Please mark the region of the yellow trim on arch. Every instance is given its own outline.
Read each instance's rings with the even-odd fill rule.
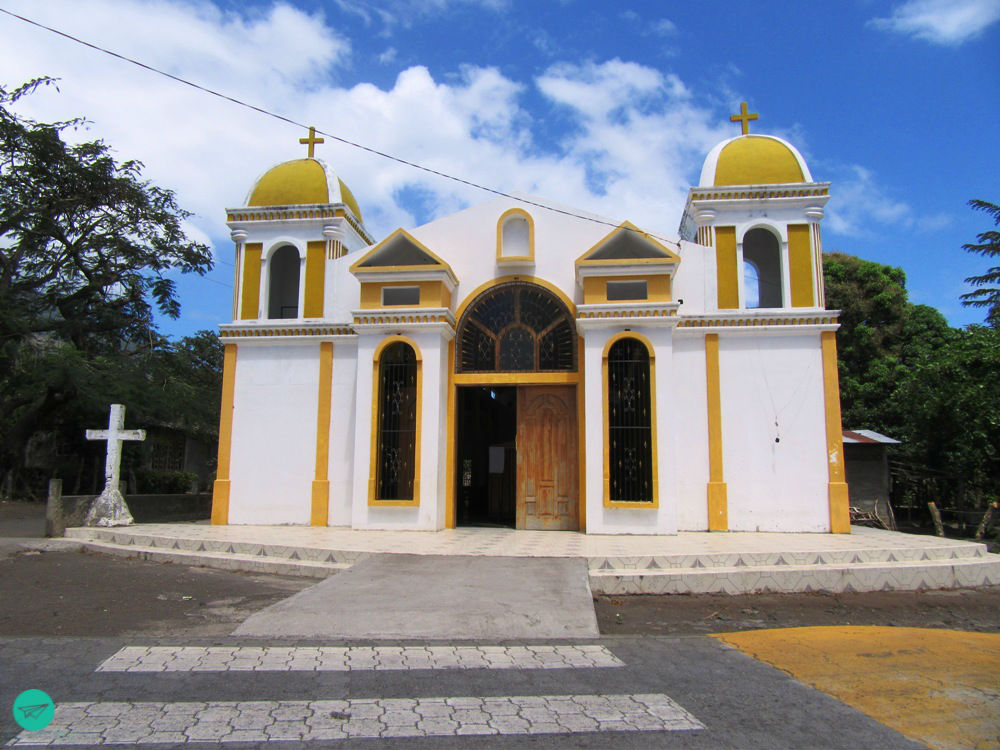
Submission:
[[[720,226],[715,228],[716,242],[717,288],[717,305],[719,309],[739,309],[739,277],[737,259],[737,246],[735,230],[735,226]]]
[[[240,310],[240,320],[253,320],[258,318],[260,298],[261,260],[263,244],[259,243],[245,243],[244,248],[244,262],[243,281]]]
[[[535,245],[534,224],[532,216],[525,210],[516,207],[507,210],[500,216],[497,222],[497,231],[496,258],[498,264],[513,262],[523,263],[535,261]],[[525,256],[503,256],[503,225],[508,218],[515,215],[520,216],[527,220],[529,233],[529,254]]]
[[[303,318],[322,318],[324,313],[325,271],[325,241],[308,241],[307,246],[306,257],[304,303]]]
[[[387,337],[380,342],[375,351],[373,361],[372,418],[370,452],[370,468],[368,506],[403,506],[412,507],[420,505],[420,477],[422,398],[422,354],[416,342],[406,336],[396,335]],[[379,364],[382,353],[388,346],[400,342],[405,343],[411,347],[416,359],[416,428],[415,432],[413,500],[381,500],[376,497],[377,485],[377,448],[378,419],[380,406],[379,385]]]
[[[849,501],[843,454],[842,426],[835,331],[822,331],[821,338],[826,432],[827,462],[829,473],[828,495],[831,533],[850,533]]]
[[[811,243],[811,230],[809,224],[791,224],[787,226],[788,236],[788,259],[792,307],[815,307],[814,280],[814,267]]]
[[[454,378],[455,360],[455,342],[453,338],[449,343],[448,348],[447,412],[446,437],[447,441],[446,452],[446,491],[445,528],[455,528],[457,524],[455,497],[457,478],[456,473],[456,448],[457,414],[456,407],[457,389]]]
[[[578,373],[579,381],[576,387],[577,406],[578,442],[578,521],[580,533],[586,533],[587,508],[586,475],[586,430],[585,407],[585,380],[584,373],[585,357],[579,356]],[[578,352],[583,352],[585,344],[583,336],[578,336]]]
[[[721,398],[721,381],[719,355],[719,334],[711,333],[705,336],[706,370],[706,391],[708,426],[709,460],[709,481],[707,487],[707,501],[708,527],[710,531],[721,531],[728,530],[728,509],[727,486],[724,480]]]
[[[577,313],[575,304],[562,290],[550,282],[538,277],[527,275],[509,275],[490,280],[480,285],[464,298],[455,315],[456,320],[460,321],[466,310],[475,299],[484,292],[493,287],[505,283],[517,281],[536,284],[551,292],[559,298],[567,308],[570,314],[575,318]]]
[[[213,496],[211,518],[211,523],[217,525],[228,524],[230,492],[230,470],[235,381],[235,373],[237,358],[237,346],[233,344],[225,344],[224,349],[223,375],[216,479],[213,486]]]
[[[613,335],[607,340],[602,355],[603,463],[603,503],[606,508],[659,508],[658,479],[658,460],[655,359],[655,350],[648,338],[634,331],[622,331]],[[649,358],[650,413],[651,437],[652,501],[611,501],[610,496],[610,426],[608,408],[609,397],[608,388],[608,360],[610,349],[616,342],[627,338],[637,340],[646,348]]]
[[[311,511],[310,526],[327,526],[329,522],[329,481],[328,474],[331,418],[332,374],[333,342],[321,342],[320,347],[317,422],[315,474],[312,484]]]

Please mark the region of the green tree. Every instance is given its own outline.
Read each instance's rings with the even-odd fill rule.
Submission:
[[[908,301],[903,270],[840,253],[827,253],[823,257],[827,308],[840,310],[840,328],[837,335],[843,420],[845,427],[871,428],[892,434],[900,429],[903,417],[889,404],[888,397],[913,365],[929,352],[944,345],[954,334],[944,318],[935,308],[913,304]]]
[[[40,430],[53,430],[79,418],[104,414],[109,400],[128,390],[125,363],[164,346],[154,324],[154,311],[177,318],[180,308],[172,275],[176,271],[203,274],[213,266],[209,248],[186,237],[182,222],[190,215],[177,205],[173,193],[141,179],[141,164],[136,161],[117,162],[101,140],[69,145],[62,137],[65,130],[82,126],[81,120],[43,124],[20,116],[12,109],[18,101],[52,80],[41,77],[9,92],[0,87],[0,466],[6,474],[21,464],[28,438]]]
[[[903,270],[839,253],[824,254],[827,307],[841,310],[838,349],[843,421],[846,428],[871,428],[903,441],[894,453],[898,459],[941,476],[933,498],[945,506],[980,506],[1000,493],[1000,468],[997,447],[1000,443],[1000,335],[1000,330],[975,325],[965,329],[952,329],[937,309],[908,302]]]
[[[1000,266],[992,266],[986,273],[969,277],[964,280],[976,287],[974,291],[961,295],[962,303],[967,306],[982,307],[987,308],[987,322],[995,328],[1000,327]],[[991,258],[1000,257],[1000,231],[995,229],[980,233],[977,237],[978,242],[964,244],[962,249]],[[973,209],[982,211],[993,217],[995,227],[1000,225],[1000,206],[983,200],[973,199],[968,202]]]

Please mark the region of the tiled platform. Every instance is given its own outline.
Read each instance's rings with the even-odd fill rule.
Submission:
[[[366,555],[398,553],[463,556],[583,557],[589,562],[591,590],[603,593],[660,593],[914,590],[1000,584],[1000,555],[988,554],[983,544],[854,527],[849,535],[777,533],[681,533],[675,536],[606,536],[575,533],[466,528],[436,532],[376,531],[287,526],[215,526],[200,524],[142,524],[120,529],[67,528],[67,537],[98,551],[232,569],[324,577],[337,573]]]

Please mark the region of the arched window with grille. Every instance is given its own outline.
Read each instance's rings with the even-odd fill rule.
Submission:
[[[456,368],[458,372],[530,371],[576,371],[577,337],[574,319],[564,303],[554,294],[540,285],[522,281],[503,282],[483,292],[469,306],[458,324]]]
[[[418,460],[420,401],[420,362],[412,346],[404,341],[396,341],[385,346],[377,357],[377,417],[375,421],[376,441],[373,502],[416,502],[419,483]]]
[[[605,383],[607,404],[606,449],[606,477],[605,500],[606,504],[657,504],[655,452],[655,400],[651,351],[645,342],[633,336],[626,336],[613,340],[605,353]]]

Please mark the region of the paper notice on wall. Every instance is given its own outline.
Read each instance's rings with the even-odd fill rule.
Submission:
[[[504,470],[504,456],[505,450],[503,446],[489,446],[489,473],[494,474],[502,474]]]

